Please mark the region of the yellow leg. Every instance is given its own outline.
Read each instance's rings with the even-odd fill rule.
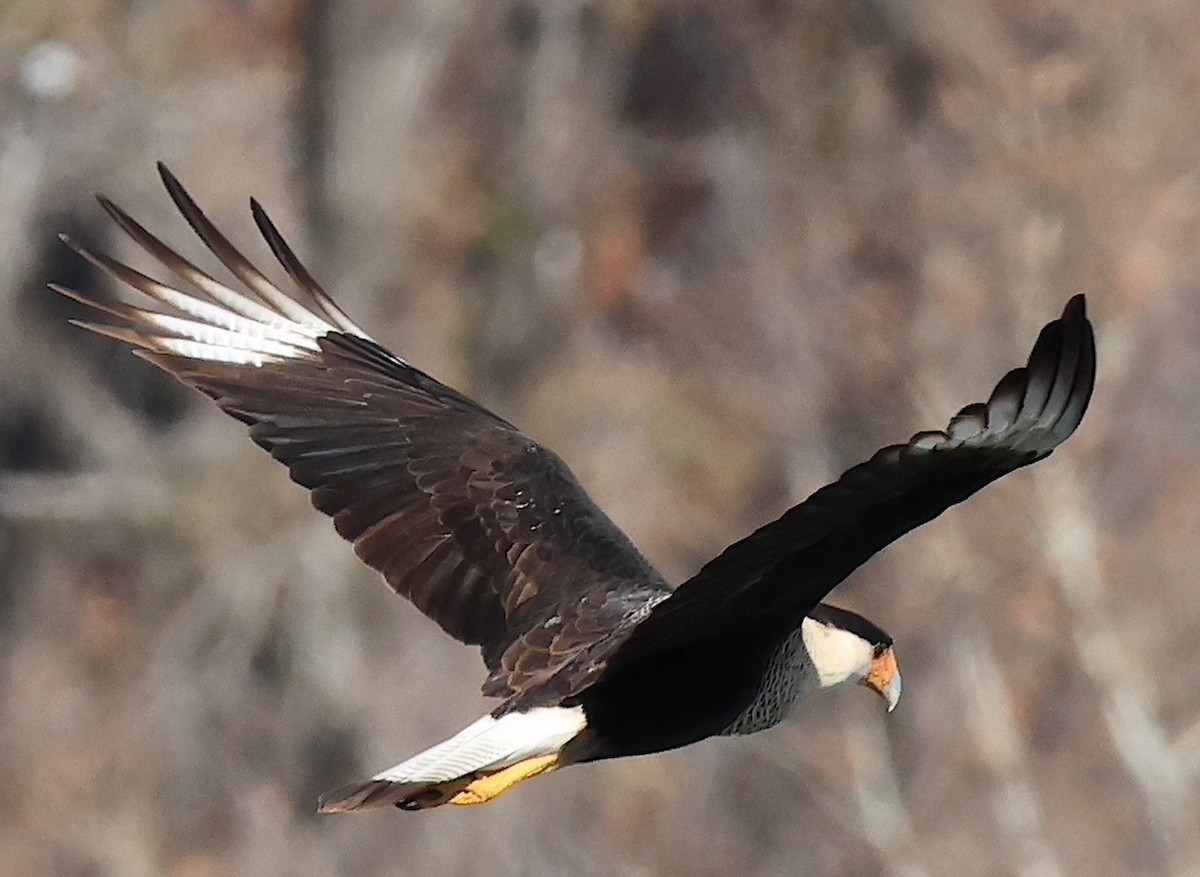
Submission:
[[[558,754],[531,758],[471,782],[467,787],[450,799],[449,803],[458,806],[471,806],[486,803],[495,799],[523,781],[555,769],[558,765]]]

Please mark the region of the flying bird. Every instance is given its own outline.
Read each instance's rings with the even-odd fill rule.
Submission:
[[[55,290],[113,318],[78,325],[132,346],[137,354],[208,396],[225,412],[248,425],[251,438],[285,466],[362,560],[453,638],[480,648],[487,673],[482,690],[501,704],[456,735],[385,771],[321,796],[321,812],[351,811],[391,805],[407,809],[487,803],[526,779],[572,764],[663,751],[716,735],[753,733],[775,725],[807,694],[855,681],[875,690],[894,708],[902,687],[891,637],[864,617],[820,601],[874,553],[1007,473],[1044,458],[1073,433],[1087,409],[1095,377],[1095,339],[1080,295],[1041,331],[1026,364],[1002,377],[986,402],[965,406],[943,430],[919,432],[905,443],[887,446],[779,517],[728,547],[677,588],[665,580],[588,496],[562,460],[509,423],[388,351],[353,322],[303,266],[257,201],[250,200],[253,219],[296,290],[287,294],[249,262],[205,216],[174,176],[160,163],[159,172],[174,204],[211,252],[252,294],[241,293],[185,259],[102,195],[98,203],[137,244],[185,283],[165,284],[107,256],[65,241],[97,268],[164,307],[153,309],[103,301],[54,285]]]

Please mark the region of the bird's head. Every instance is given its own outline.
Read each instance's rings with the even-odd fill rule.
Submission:
[[[891,637],[871,622],[855,613],[821,603],[802,622],[803,641],[822,688],[828,688],[850,681],[855,681],[875,691],[885,699],[889,713],[895,707],[901,694],[901,679]]]

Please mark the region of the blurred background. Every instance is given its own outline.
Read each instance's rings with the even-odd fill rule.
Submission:
[[[1200,8],[1190,2],[950,0],[461,0],[450,2],[3,0],[0,4],[0,781],[0,871],[14,875],[215,877],[326,874],[383,875],[1200,875],[1200,422]],[[1087,292],[1101,350],[1098,389],[1081,430],[1051,461],[1011,477],[878,557],[833,596],[896,636],[906,692],[894,715],[860,689],[824,697],[771,733],[556,773],[487,808],[317,818],[316,794],[395,763],[479,716],[482,664],[386,589],[239,426],[113,344],[65,325],[79,311],[44,289],[48,280],[90,291],[109,287],[55,239],[59,231],[155,272],[90,199],[101,190],[211,271],[217,268],[172,209],[153,168],[165,160],[229,236],[279,279],[249,217],[247,197],[260,197],[315,274],[361,324],[407,359],[479,399],[561,453],[600,504],[674,581],[878,448],[944,422],[1024,358],[1038,330],[1074,292]]]

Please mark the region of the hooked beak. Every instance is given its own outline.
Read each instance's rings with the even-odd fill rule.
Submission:
[[[892,648],[888,648],[873,661],[870,671],[860,682],[883,697],[887,703],[887,711],[891,712],[897,704],[901,694],[902,682],[894,652]]]

